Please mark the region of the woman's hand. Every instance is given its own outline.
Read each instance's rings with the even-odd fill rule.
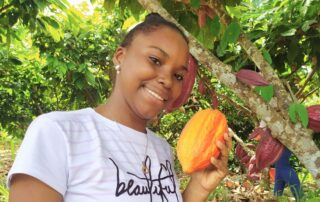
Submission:
[[[214,190],[225,177],[228,173],[228,158],[232,145],[232,140],[230,136],[226,133],[224,136],[225,144],[221,142],[217,142],[217,146],[220,150],[221,153],[218,158],[211,157],[211,165],[207,169],[193,173],[191,175],[191,179],[186,189],[183,194],[184,201],[205,201],[207,198],[210,192]]]

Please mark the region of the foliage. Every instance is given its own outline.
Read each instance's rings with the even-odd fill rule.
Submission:
[[[0,0],[0,130],[9,131],[10,135],[21,137],[30,121],[37,115],[54,110],[71,110],[89,106],[95,106],[105,101],[112,90],[113,66],[111,61],[113,52],[122,36],[123,31],[139,20],[146,13],[136,0],[93,0],[95,7],[92,15],[79,10],[89,10],[85,2],[80,9],[72,6],[65,0]],[[319,104],[320,90],[320,70],[319,66],[320,56],[320,4],[319,0],[302,1],[298,0],[223,0],[229,14],[235,19],[229,26],[222,23],[220,18],[215,14],[211,17],[206,14],[204,27],[200,28],[198,22],[198,12],[202,5],[200,0],[192,0],[189,5],[179,1],[161,0],[162,5],[197,39],[223,62],[230,65],[235,72],[243,68],[259,71],[236,41],[242,33],[258,46],[267,62],[272,66],[287,88],[292,91],[293,103],[305,106]],[[163,114],[150,125],[152,129],[163,135],[173,147],[184,125],[194,112],[200,109],[211,107],[214,97],[219,102],[218,108],[226,114],[230,127],[246,142],[248,135],[257,124],[254,114],[247,110],[243,102],[217,80],[207,68],[201,66],[191,97],[185,105],[173,113]],[[265,90],[257,89],[267,101],[274,96],[271,86]],[[208,91],[204,94],[199,94],[198,85],[199,80],[207,80]],[[232,171],[236,169],[238,163],[231,157],[230,167]],[[315,132],[314,141],[320,146],[320,134]],[[298,160],[294,160],[295,169],[301,167]],[[302,114],[297,119],[304,119]]]
[[[279,74],[280,78],[287,80],[293,92],[301,102],[305,101],[308,95],[313,89],[317,89],[305,104],[316,104],[316,99],[319,98],[319,73],[320,50],[318,45],[320,38],[320,26],[319,22],[320,18],[319,12],[320,0],[304,1],[295,0],[291,1],[269,0],[267,1],[253,1],[238,7],[230,8],[231,13],[235,15],[241,11],[242,15],[237,15],[241,23],[243,29],[249,38],[265,50],[270,54],[270,62],[273,61],[273,66]],[[310,80],[307,80],[308,75],[310,75],[312,71],[316,72]]]
[[[70,8],[73,14],[71,17],[64,17],[65,12],[57,9],[50,10],[50,19],[59,19],[59,21],[51,20],[39,9],[35,24],[36,28],[31,29],[18,21],[10,28],[15,30],[15,34],[16,38],[10,40],[10,47],[8,48],[7,43],[0,43],[0,98],[0,111],[2,115],[1,126],[6,130],[10,131],[15,131],[14,135],[22,135],[26,127],[35,116],[47,112],[57,110],[68,110],[77,109],[89,106],[95,106],[105,100],[112,90],[111,84],[112,74],[112,55],[121,37],[122,30],[117,28],[121,27],[126,15],[122,16],[114,14],[108,15],[102,7],[97,7],[92,15],[85,15],[81,13],[74,8]],[[45,19],[51,22],[53,26],[43,23],[39,23],[41,19]],[[74,15],[82,19],[73,20]]]

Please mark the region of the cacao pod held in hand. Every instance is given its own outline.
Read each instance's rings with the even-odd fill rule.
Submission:
[[[211,163],[211,157],[219,157],[220,152],[216,145],[218,140],[224,142],[224,135],[228,130],[227,121],[223,113],[218,110],[209,109],[205,109],[197,112],[188,122],[184,128],[177,143],[177,155],[180,162],[185,173],[190,173],[204,169],[208,167]]]

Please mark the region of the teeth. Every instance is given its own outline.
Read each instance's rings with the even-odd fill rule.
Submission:
[[[158,99],[162,101],[164,101],[164,99],[160,96],[154,92],[147,88],[145,89],[152,95]]]

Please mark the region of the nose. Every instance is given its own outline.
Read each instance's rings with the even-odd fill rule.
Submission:
[[[171,88],[173,84],[173,82],[172,77],[170,72],[165,70],[163,70],[159,72],[158,78],[158,82],[164,86],[166,88]]]

